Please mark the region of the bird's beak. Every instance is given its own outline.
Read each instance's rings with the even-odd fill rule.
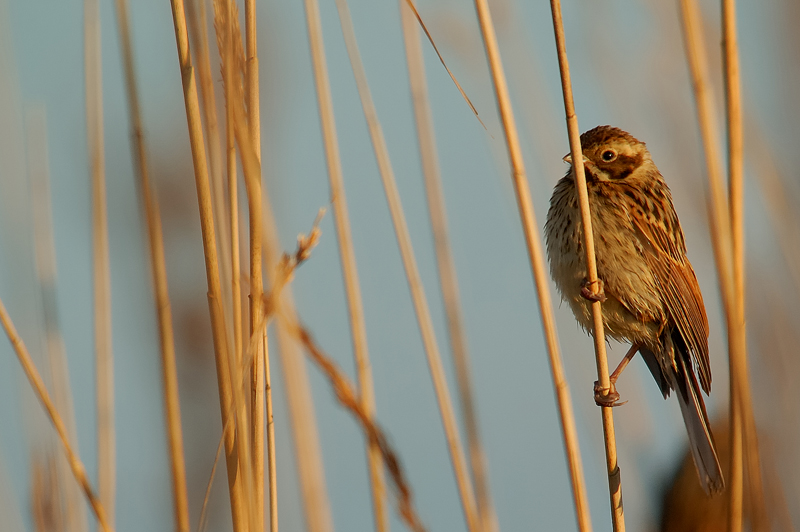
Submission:
[[[572,157],[571,153],[569,153],[563,157],[562,160],[567,163],[572,164]],[[584,165],[585,165],[590,162],[588,158],[584,155],[583,154],[583,159]]]

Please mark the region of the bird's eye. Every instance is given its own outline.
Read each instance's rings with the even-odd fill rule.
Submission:
[[[617,155],[617,152],[613,150],[609,149],[609,150],[604,151],[601,156],[603,161],[606,162],[611,162],[616,159]]]

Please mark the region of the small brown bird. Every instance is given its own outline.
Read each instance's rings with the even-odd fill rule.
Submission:
[[[606,335],[618,341],[631,342],[631,349],[611,376],[611,390],[606,395],[595,383],[595,401],[602,406],[617,406],[616,380],[629,361],[640,352],[665,398],[675,389],[689,437],[694,462],[703,488],[709,495],[722,491],[724,483],[700,388],[708,395],[711,387],[708,341],[709,328],[702,297],[695,274],[687,258],[683,232],[674,209],[670,191],[644,144],[626,132],[610,126],[599,126],[581,135],[581,140],[593,230],[600,289],[593,293],[588,285],[581,219],[572,169],[557,183],[551,198],[545,229],[551,273],[563,299],[568,302],[577,320],[587,332],[592,333],[591,301],[601,301]],[[564,160],[571,163],[569,154]]]

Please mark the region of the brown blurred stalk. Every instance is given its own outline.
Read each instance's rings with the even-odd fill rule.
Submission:
[[[198,198],[208,287],[208,296],[216,363],[222,423],[225,436],[226,460],[233,526],[236,532],[247,530],[249,522],[249,505],[244,483],[244,471],[239,462],[249,453],[246,442],[237,433],[236,427],[245,428],[247,424],[244,419],[237,425],[227,423],[228,416],[233,414],[231,408],[234,392],[232,385],[225,321],[223,312],[214,223],[212,212],[209,179],[196,82],[190,54],[184,5],[183,0],[171,0],[171,4],[187,119]]]
[[[558,404],[563,438],[569,467],[572,492],[579,529],[583,531],[591,530],[591,524],[573,410],[559,349],[540,237],[538,231],[518,135],[494,27],[486,0],[476,0],[475,4],[481,29],[507,146],[513,181],[530,263],[537,291],[541,317],[545,334],[552,376]],[[616,486],[612,486],[612,513],[616,530],[625,530],[622,518],[621,491],[615,451],[613,445],[613,424],[611,424],[611,448],[613,456],[607,453],[609,461],[609,481],[616,480]],[[562,83],[565,93],[565,105],[571,93],[565,54],[559,53],[559,62],[562,67]],[[551,3],[557,42],[563,37],[560,20],[560,5]],[[605,365],[605,386],[608,387],[608,371]],[[609,449],[608,431],[606,431],[607,450]],[[604,429],[608,419],[604,414]],[[619,500],[614,504],[615,493]],[[567,115],[574,117],[574,111]]]
[[[471,470],[475,486],[478,512],[482,530],[486,532],[498,529],[488,483],[486,459],[480,438],[477,416],[473,395],[471,371],[455,267],[448,236],[446,211],[425,74],[422,50],[416,17],[405,0],[399,0],[410,86],[425,186],[437,259],[438,271],[447,320],[448,330],[456,372],[460,401],[467,437]]]
[[[7,335],[36,396],[43,406],[47,415],[54,427],[67,457],[73,475],[83,491],[98,521],[100,528],[103,532],[113,532],[113,528],[106,516],[107,514],[102,503],[97,496],[90,483],[84,466],[80,458],[70,443],[67,428],[48,393],[41,377],[34,365],[31,356],[13,324],[1,299],[0,301],[0,321]]]
[[[744,289],[742,207],[741,99],[739,95],[738,66],[735,51],[735,15],[730,11],[724,16],[725,34],[734,40],[728,40],[725,58],[726,70],[726,100],[728,104],[729,148],[731,179],[731,197],[726,194],[721,163],[722,157],[715,125],[716,121],[699,6],[692,0],[681,0],[680,4],[686,53],[694,90],[699,126],[705,154],[710,192],[710,214],[715,258],[725,313],[730,366],[731,420],[731,467],[728,481],[730,530],[742,530],[743,478],[743,453],[746,446],[748,462],[757,492],[761,494],[757,447],[747,371],[744,311]],[[758,505],[763,496],[757,494],[754,500]],[[737,209],[737,213],[730,214],[730,208]]]
[[[343,278],[347,299],[349,320],[358,380],[360,405],[371,419],[375,414],[375,399],[363,307],[343,180],[330,85],[322,38],[321,22],[316,14],[318,9],[315,5],[308,13],[309,37],[318,106],[333,207]],[[375,527],[378,532],[387,532],[389,528],[388,512],[386,506],[386,488],[382,462],[378,443],[367,439],[367,452]],[[345,34],[353,33],[346,7],[337,1],[341,25]],[[349,37],[344,35],[349,50]]]
[[[128,102],[134,168],[139,181],[139,188],[146,221],[156,309],[157,313],[166,417],[166,427],[170,460],[175,530],[179,532],[190,532],[184,451],[174,341],[174,335],[166,272],[162,226],[157,197],[151,186],[144,139],[144,135],[130,33],[127,0],[116,0],[116,8]]]
[[[728,142],[729,198],[731,221],[734,296],[733,307],[733,347],[729,352],[731,421],[730,435],[732,446],[731,461],[743,459],[748,471],[749,493],[753,504],[753,530],[764,530],[768,528],[764,506],[762,481],[755,423],[752,405],[752,395],[748,370],[745,313],[745,283],[743,153],[742,109],[735,5],[733,0],[722,0],[723,54]],[[743,502],[736,483],[737,489],[731,491],[731,502],[729,508],[730,529],[735,531],[741,530],[743,525]],[[742,467],[732,464],[731,471]]]
[[[37,107],[26,112],[26,145],[28,176],[31,188],[35,260],[42,298],[48,371],[53,392],[54,404],[63,416],[71,445],[77,450],[77,434],[68,366],[60,328],[57,295],[57,271],[49,178],[46,115],[43,107]],[[86,512],[78,486],[72,482],[69,464],[59,452],[55,457],[54,489],[63,489],[64,513],[64,531],[73,532],[85,530],[88,526]]]
[[[112,337],[111,296],[104,153],[100,22],[98,0],[84,0],[84,57],[86,92],[87,133],[91,168],[92,194],[94,324],[96,360],[98,464],[98,483],[99,495],[107,511],[109,522],[114,523],[116,472],[114,419],[114,391]]]

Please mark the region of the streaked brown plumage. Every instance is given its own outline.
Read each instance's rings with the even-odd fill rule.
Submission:
[[[638,348],[665,397],[676,389],[701,483],[708,494],[723,490],[724,484],[700,390],[710,393],[711,379],[708,350],[708,324],[702,298],[694,272],[687,258],[683,233],[672,203],[671,194],[644,144],[622,130],[608,126],[600,126],[581,135],[599,278],[604,287],[603,314],[606,335],[616,340],[631,342],[633,355]],[[587,277],[581,220],[572,169],[557,184],[552,195],[545,230],[551,273],[564,300],[568,302],[577,320],[587,332],[592,332],[591,302],[586,297],[593,297],[584,286]]]

